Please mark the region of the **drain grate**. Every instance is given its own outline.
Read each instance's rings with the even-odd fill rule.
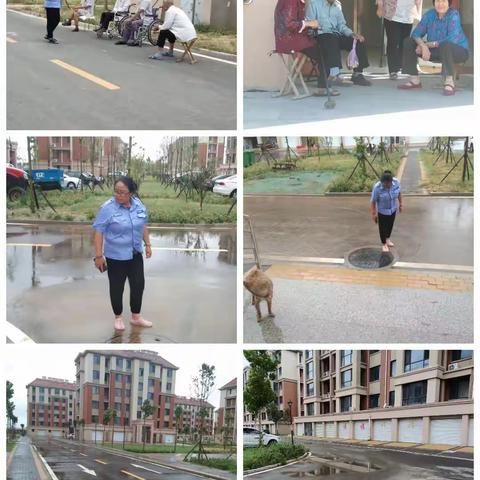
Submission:
[[[348,266],[353,268],[365,270],[376,270],[391,268],[397,260],[395,256],[392,252],[385,252],[379,247],[372,247],[363,247],[352,250],[345,257],[345,261]]]

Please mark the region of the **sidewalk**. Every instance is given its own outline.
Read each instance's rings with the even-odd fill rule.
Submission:
[[[7,476],[7,480],[43,480],[48,478],[38,464],[37,466],[29,439],[25,436],[20,438],[15,449],[10,463],[8,467]]]

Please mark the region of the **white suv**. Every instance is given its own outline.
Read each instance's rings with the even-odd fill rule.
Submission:
[[[243,447],[257,447],[259,444],[260,431],[258,429],[247,427],[243,427]],[[278,444],[280,440],[278,436],[264,432],[262,434],[262,441],[263,445],[271,446],[272,445]]]

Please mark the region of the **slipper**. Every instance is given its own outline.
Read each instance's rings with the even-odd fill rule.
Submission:
[[[445,84],[443,90],[443,95],[446,96],[451,96],[455,95],[456,91],[456,89],[454,85],[449,84]]]
[[[349,80],[344,79],[339,76],[335,76],[337,77],[329,77],[328,79],[328,83],[331,87],[332,86],[349,87],[353,85],[353,82]]]
[[[412,82],[413,81],[408,81],[407,83],[401,84],[397,86],[397,89],[404,90],[422,89],[422,84],[420,83],[417,84]]]
[[[156,53],[148,57],[150,59],[159,60],[163,60],[163,58],[162,58],[160,53]]]
[[[328,95],[327,89],[325,88],[318,88],[314,90],[313,91],[313,96],[322,97],[327,97]],[[330,96],[339,96],[340,94],[340,92],[338,90],[330,88]]]

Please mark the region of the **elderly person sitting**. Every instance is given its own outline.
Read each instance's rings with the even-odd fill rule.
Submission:
[[[313,60],[317,66],[318,72],[317,83],[318,89],[313,93],[318,96],[323,96],[327,95],[327,89],[324,63],[321,50],[317,42],[306,33],[308,28],[318,28],[318,24],[317,20],[305,21],[305,0],[278,0],[275,11],[274,24],[275,34],[276,52],[288,54],[294,52],[301,52]],[[338,91],[332,90],[331,95],[339,95]]]
[[[369,66],[365,39],[362,35],[355,33],[347,26],[345,18],[342,11],[341,4],[338,0],[310,0],[306,16],[307,20],[311,21],[315,20],[319,23],[318,32],[318,40],[324,56],[326,65],[326,69],[330,70],[329,82],[333,85],[338,85],[340,86],[350,84],[365,86],[370,86],[372,83],[363,76],[363,70]],[[340,69],[342,68],[341,51],[343,50],[348,51],[352,50],[354,43],[356,39],[356,52],[359,62],[358,66],[353,69],[351,82],[347,82],[340,77]]]
[[[160,26],[160,30],[157,42],[158,50],[155,54],[149,57],[151,59],[160,59],[163,57],[174,57],[173,51],[175,42],[177,39],[182,42],[189,42],[197,38],[197,35],[194,26],[184,11],[173,5],[173,1],[164,1],[162,8],[165,12],[164,23]],[[166,39],[169,43],[169,50],[164,52],[164,50]]]
[[[100,20],[99,28],[94,30],[97,34],[97,38],[101,38],[103,33],[107,31],[110,22],[114,20],[116,13],[124,13],[127,15],[129,12],[130,6],[134,5],[133,0],[116,0],[115,4],[112,11],[106,11],[102,12]]]
[[[72,12],[71,16],[61,25],[70,26],[73,19],[74,27],[73,32],[79,32],[79,18],[82,16],[93,16],[93,7],[94,5],[93,0],[82,0],[80,5],[72,7],[71,6]]]
[[[135,35],[143,23],[145,15],[152,15],[152,9],[151,4],[149,0],[142,0],[138,5],[136,13],[124,22],[124,29],[122,39],[114,43],[117,45],[122,45],[135,46],[139,45],[139,42],[135,40]]]
[[[410,75],[410,80],[398,86],[399,89],[406,90],[418,89],[422,87],[417,67],[418,56],[427,61],[440,61],[442,65],[442,73],[444,84],[443,95],[450,96],[455,94],[454,76],[456,63],[463,63],[469,58],[469,43],[461,25],[459,12],[451,7],[452,0],[433,0],[434,7],[426,13],[412,33],[410,38],[406,39],[404,45],[403,65],[402,72]]]

